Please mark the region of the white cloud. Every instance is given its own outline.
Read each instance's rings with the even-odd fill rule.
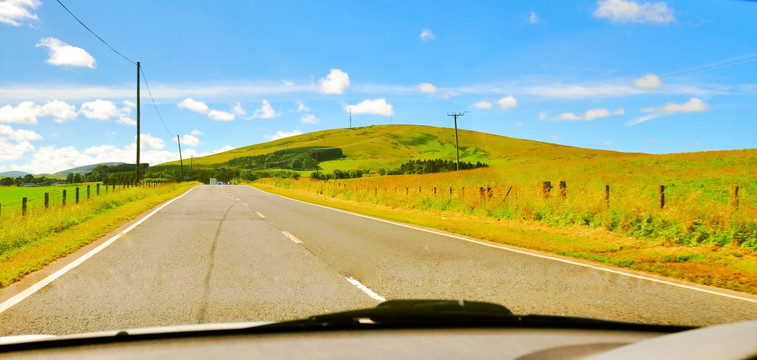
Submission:
[[[339,69],[331,69],[329,74],[326,78],[322,78],[319,80],[320,88],[320,92],[326,94],[341,94],[350,86],[350,82],[348,74]]]
[[[422,41],[427,42],[435,39],[436,38],[432,31],[426,28],[423,28],[419,36]]]
[[[518,106],[517,105],[517,101],[512,95],[501,98],[497,102],[497,104],[503,109],[505,109]]]
[[[36,47],[47,47],[49,51],[49,56],[47,63],[58,66],[69,66],[95,68],[96,64],[95,59],[84,49],[66,44],[59,40],[51,37],[42,38]]]
[[[119,111],[113,102],[107,100],[97,99],[96,100],[88,102],[83,103],[80,108],[80,112],[88,118],[91,119],[107,120],[111,117],[119,115]]]
[[[237,102],[232,109],[232,112],[236,115],[241,116],[246,114],[246,111],[244,110],[239,102]]]
[[[658,107],[649,107],[640,109],[641,112],[650,113],[648,114],[637,118],[625,124],[631,126],[654,119],[678,113],[687,113],[704,112],[710,110],[709,105],[697,98],[691,98],[686,103],[678,104],[670,102]]]
[[[266,100],[262,100],[262,104],[261,107],[255,110],[251,118],[256,118],[267,119],[274,118],[281,115],[275,111],[270,103]]]
[[[42,136],[33,131],[21,129],[15,130],[10,126],[6,125],[0,125],[0,135],[6,136],[14,140],[19,143],[22,142],[27,141],[42,140]]]
[[[188,134],[181,137],[181,142],[182,144],[186,144],[188,146],[196,147],[200,144],[200,140],[196,137]]]
[[[310,124],[314,124],[319,122],[319,120],[315,115],[311,114],[304,114],[301,119],[302,124],[303,123]]]
[[[13,170],[24,171],[36,174],[47,173],[53,173],[70,168],[104,162],[123,162],[134,163],[136,144],[133,143],[122,148],[117,148],[111,145],[102,145],[90,147],[81,152],[72,146],[57,148],[53,145],[39,148],[28,163],[19,166],[13,165]],[[140,154],[140,161],[149,163],[154,165],[178,159],[178,153],[172,151],[154,150],[142,150]],[[2,146],[0,140],[0,156],[2,156]]]
[[[151,134],[140,134],[140,147],[142,148],[163,149],[165,146],[164,140],[159,138],[149,135]]]
[[[480,109],[489,109],[492,107],[492,103],[491,103],[487,101],[482,101],[475,103],[473,106]]]
[[[8,0],[0,2],[0,23],[3,23],[15,26],[21,25],[20,21],[27,20],[38,20],[38,16],[33,12],[41,3],[37,0]]]
[[[137,124],[136,120],[133,119],[127,116],[119,116],[117,123],[125,125],[134,126],[138,125]]]
[[[191,131],[190,134],[196,136],[200,135],[203,133],[199,130],[195,129]]]
[[[187,109],[191,111],[199,113],[204,114],[208,112],[208,106],[204,102],[193,100],[195,99],[187,98],[178,103],[178,107],[181,108]]]
[[[605,18],[615,23],[637,23],[660,24],[666,24],[675,21],[673,9],[669,8],[665,2],[645,2],[641,3],[631,0],[598,0],[596,9],[593,14],[596,18]]]
[[[12,144],[8,143],[4,137],[0,137],[0,160],[17,160],[21,158],[23,154],[27,152],[34,151],[35,147],[27,141],[23,141],[16,144]]]
[[[550,139],[555,140],[559,139],[558,138],[558,136],[554,134],[551,134],[550,137]]]
[[[345,105],[344,110],[349,113],[351,109],[352,114],[372,114],[384,116],[393,116],[393,108],[391,104],[388,104],[384,98],[379,98],[377,99],[367,99],[355,105]]]
[[[309,109],[303,102],[298,100],[297,102],[296,100],[297,106],[297,112],[305,112],[309,111]]]
[[[20,103],[15,107],[8,105],[0,107],[0,123],[37,124],[37,115],[39,115],[39,107],[34,105],[34,103],[30,101],[25,101]]]
[[[294,131],[286,132],[282,131],[278,131],[273,135],[267,135],[263,137],[271,141],[293,136],[300,135],[302,134],[302,132],[298,130],[292,130]]]
[[[210,110],[207,114],[208,117],[213,120],[218,121],[233,121],[235,117],[235,115],[231,113],[223,111],[215,110]]]
[[[634,84],[638,87],[645,89],[653,89],[658,88],[662,85],[662,81],[657,75],[653,74],[647,74],[647,75],[634,79]]]
[[[531,11],[529,16],[528,18],[528,22],[532,24],[535,24],[539,22],[540,20],[538,16],[535,12]]]
[[[428,83],[422,83],[418,85],[418,89],[422,92],[420,93],[434,94],[438,91],[437,87],[432,84]]]
[[[57,100],[52,100],[43,105],[40,110],[40,116],[53,116],[55,122],[62,123],[68,120],[76,118],[77,114],[75,106],[67,104],[66,102]]]
[[[701,100],[697,98],[690,98],[688,102],[682,104],[678,104],[670,102],[660,107],[650,107],[641,109],[642,112],[661,112],[670,114],[677,113],[705,112],[711,108]]]
[[[607,109],[591,109],[586,111],[582,114],[578,115],[572,112],[565,112],[560,114],[556,117],[552,119],[549,118],[546,113],[539,113],[539,120],[562,121],[590,121],[595,119],[600,118],[606,117],[614,115],[623,115],[625,112],[622,107],[615,110],[611,111]]]

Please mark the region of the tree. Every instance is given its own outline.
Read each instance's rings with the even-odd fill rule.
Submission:
[[[10,177],[5,177],[1,179],[0,180],[0,185],[5,186],[9,186],[14,184],[14,179]]]
[[[82,179],[81,178],[81,174],[79,173],[75,173],[73,176],[73,183],[81,183]]]
[[[68,173],[66,177],[66,183],[70,184],[73,183],[74,175],[73,173]]]

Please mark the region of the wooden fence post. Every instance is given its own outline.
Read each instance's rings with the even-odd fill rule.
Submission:
[[[609,208],[610,194],[610,185],[605,185],[605,197],[606,207]]]
[[[739,206],[739,186],[733,186],[732,191],[732,207],[734,211],[738,210]]]
[[[450,197],[452,195],[453,189],[452,187],[449,187],[449,191]]]
[[[483,199],[485,199],[485,191],[484,187],[480,187],[479,190],[480,194],[480,198]]]
[[[100,194],[100,185],[98,182],[96,185],[96,195],[99,196]]]
[[[660,209],[664,209],[665,203],[665,185],[660,185],[660,191],[659,189],[660,197]]]
[[[27,208],[27,199],[28,198],[24,197],[22,199],[22,216],[26,216]]]
[[[44,205],[45,209],[49,208],[49,192],[45,192],[44,197]]]
[[[423,192],[422,191],[422,187],[420,185],[419,187],[419,193]]]
[[[566,198],[567,192],[567,188],[566,181],[561,181],[559,182],[560,192],[560,197],[564,199]]]
[[[79,187],[76,187],[75,190],[75,203],[78,204],[79,202]]]
[[[409,189],[410,188],[406,187],[406,195],[408,195]]]
[[[435,197],[437,193],[437,188],[435,187],[433,187],[433,193]]]
[[[89,201],[90,197],[90,185],[87,185],[87,198]]]
[[[64,189],[62,195],[62,206],[65,206],[66,204],[67,190]]]
[[[549,198],[551,190],[552,189],[551,182],[547,181],[544,181],[542,185],[542,189],[543,197],[545,198]]]

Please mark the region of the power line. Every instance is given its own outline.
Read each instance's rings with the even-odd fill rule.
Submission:
[[[144,81],[146,86],[153,105],[158,116],[160,120],[163,125],[164,129],[168,132],[169,136],[173,136],[173,132],[171,132],[168,128],[159,111],[156,104],[154,99],[151,93],[150,87],[143,70],[140,70],[142,74],[142,77]]]
[[[113,51],[120,56],[132,64],[136,66],[136,63],[118,51],[105,41],[86,25],[75,15],[59,0],[56,0],[63,8],[87,30],[97,38],[104,44]]]

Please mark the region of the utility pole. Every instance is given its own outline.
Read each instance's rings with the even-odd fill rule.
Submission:
[[[137,62],[137,95],[136,102],[137,116],[136,123],[137,121],[136,130],[137,134],[136,141],[136,167],[135,184],[138,184],[140,180],[140,74],[141,70],[140,62]]]
[[[456,171],[459,171],[460,160],[459,157],[459,148],[458,135],[457,122],[457,118],[458,116],[462,117],[467,111],[460,113],[448,113],[447,116],[451,116],[454,118],[455,130],[456,149],[457,155]]]
[[[177,141],[179,150],[180,160],[181,174],[181,178],[180,182],[184,181],[184,174],[183,165],[182,154],[181,150],[180,139],[179,135],[177,135]]]

